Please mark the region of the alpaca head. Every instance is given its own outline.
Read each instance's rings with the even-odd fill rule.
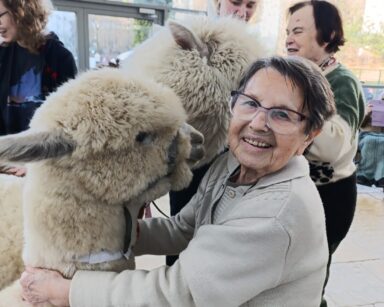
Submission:
[[[84,192],[83,198],[93,199],[110,204],[120,204],[138,196],[151,188],[152,192],[158,183],[166,181],[169,185],[158,193],[162,194],[166,188],[179,189],[187,186],[191,178],[190,166],[203,157],[203,139],[200,133],[185,124],[186,118],[185,112],[177,96],[169,89],[152,81],[131,77],[111,68],[85,73],[61,87],[57,92],[53,93],[36,113],[31,122],[30,129],[22,133],[0,138],[0,160],[10,161],[37,162],[35,169],[42,168],[49,169],[53,179],[72,184],[74,189],[79,188]]]

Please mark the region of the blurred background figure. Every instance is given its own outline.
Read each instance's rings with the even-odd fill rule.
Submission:
[[[289,9],[289,17],[287,29],[286,48],[288,54],[302,56],[314,62],[320,67],[331,86],[334,96],[337,110],[337,114],[326,123],[321,134],[313,142],[306,156],[310,164],[312,178],[316,184],[324,205],[329,249],[328,274],[333,253],[346,235],[351,225],[355,211],[357,196],[355,156],[357,150],[358,136],[358,131],[364,116],[364,96],[360,81],[352,73],[336,59],[335,55],[339,49],[345,42],[342,21],[338,9],[332,4],[326,1],[303,1],[293,5]],[[327,302],[323,299],[321,306],[327,306]]]
[[[35,111],[41,104],[46,96],[67,80],[75,77],[77,70],[74,58],[70,51],[65,48],[63,44],[54,33],[46,33],[45,28],[52,5],[49,0],[0,0],[0,120],[0,135],[12,134],[26,130]],[[25,174],[25,169],[21,167],[6,167],[2,166],[0,171],[21,176]]]
[[[212,0],[209,4],[210,6],[208,12],[209,15],[218,16],[234,16],[247,22],[252,18],[256,11],[257,5],[260,0]]]

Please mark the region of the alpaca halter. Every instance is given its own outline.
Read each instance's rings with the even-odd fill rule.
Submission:
[[[128,209],[124,205],[124,213],[125,217],[126,225],[124,240],[124,247],[123,251],[111,252],[107,250],[102,249],[101,251],[97,252],[91,252],[87,255],[76,258],[75,257],[75,261],[83,263],[98,264],[106,262],[110,262],[121,259],[125,257],[128,261],[133,254],[133,252],[130,246],[131,239],[132,225],[132,221],[131,216]]]
[[[111,252],[104,250],[99,251],[101,252],[92,252],[87,255],[76,258],[75,259],[76,263],[77,262],[92,264],[98,264],[106,262],[110,262],[121,259],[124,257],[128,260],[133,253],[131,249],[129,247],[128,252],[124,253],[121,251],[115,252]]]

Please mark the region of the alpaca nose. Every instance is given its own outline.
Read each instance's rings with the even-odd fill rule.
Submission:
[[[189,136],[191,147],[190,153],[188,159],[188,164],[191,166],[203,158],[205,154],[204,143],[204,136],[198,131],[193,127],[190,125],[185,123],[182,127],[181,129],[185,134]]]

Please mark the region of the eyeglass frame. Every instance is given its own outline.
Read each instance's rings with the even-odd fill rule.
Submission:
[[[0,19],[8,13],[9,13],[9,10],[5,10],[7,11],[0,13]]]
[[[267,114],[266,126],[273,131],[277,133],[282,134],[281,132],[277,132],[272,129],[269,124],[269,120],[268,111],[278,109],[287,111],[292,112],[298,115],[299,119],[294,121],[298,122],[302,122],[308,118],[307,116],[303,114],[288,108],[280,107],[270,107],[272,108],[263,107],[255,98],[248,95],[242,92],[235,90],[236,91],[231,91],[231,93],[229,101],[229,106],[231,114],[234,115],[233,109],[234,109],[236,103],[239,96],[240,95],[245,96],[256,104],[258,109],[260,108],[264,110]],[[254,117],[258,112],[257,110],[251,119],[255,118]],[[234,97],[236,97],[235,101]]]

